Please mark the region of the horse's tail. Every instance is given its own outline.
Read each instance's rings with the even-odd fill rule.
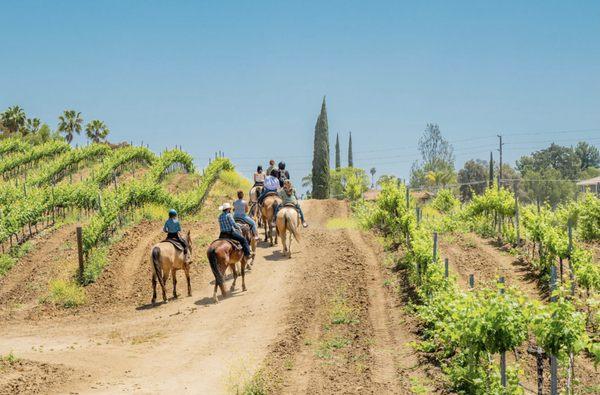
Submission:
[[[300,235],[298,231],[298,221],[293,219],[291,210],[287,210],[284,214],[284,224],[285,228],[289,229],[290,231],[293,235],[296,241],[299,242],[300,240]],[[295,215],[298,215],[297,211]]]
[[[220,286],[224,283],[223,278],[218,268],[218,260],[216,250],[215,248],[211,246],[208,251],[207,255],[208,255],[209,264],[215,278],[215,285]]]
[[[160,263],[160,248],[156,245],[152,250],[151,254],[154,271],[162,288],[166,287],[165,286],[163,279],[161,266]]]

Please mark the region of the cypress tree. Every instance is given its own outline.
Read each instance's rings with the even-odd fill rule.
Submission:
[[[353,160],[352,143],[352,136],[350,131],[348,150],[348,167],[353,167]]]
[[[494,171],[493,154],[494,153],[490,152],[489,171],[489,187],[491,188],[493,187],[494,177]]]
[[[329,188],[330,180],[330,151],[328,131],[328,125],[325,96],[323,100],[320,114],[315,125],[314,146],[312,169],[312,183],[313,187],[312,194],[312,198],[317,199],[325,199],[329,198],[330,192]]]
[[[339,134],[340,133],[336,134],[335,154],[335,166],[336,170],[339,170],[341,167],[341,158],[340,151],[339,138]]]

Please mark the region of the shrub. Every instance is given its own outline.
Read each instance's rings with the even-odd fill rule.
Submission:
[[[53,280],[49,282],[50,293],[48,301],[58,306],[68,308],[80,306],[85,303],[86,299],[85,291],[83,288],[73,281],[57,280]]]

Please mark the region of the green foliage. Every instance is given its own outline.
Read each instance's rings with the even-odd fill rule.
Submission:
[[[363,193],[368,189],[368,177],[363,169],[346,167],[348,168],[342,168],[338,170],[331,170],[330,181],[330,189],[332,197],[340,199],[348,199],[352,201],[356,201],[362,198]]]
[[[443,186],[451,182],[454,178],[454,159],[453,148],[448,141],[443,138],[440,130],[438,124],[428,124],[419,142],[418,146],[422,158],[421,162],[415,162],[411,169],[410,186],[415,187],[428,185]]]
[[[582,239],[587,241],[600,240],[600,199],[593,195],[588,193],[578,202],[580,207],[579,209],[578,224],[579,234]]]
[[[83,275],[81,279],[82,285],[87,285],[95,282],[102,272],[104,268],[108,262],[107,253],[108,255],[108,247],[101,247],[93,250],[88,256],[86,260]]]
[[[60,179],[74,170],[76,165],[84,161],[103,157],[112,152],[109,146],[104,144],[93,144],[80,148],[71,150],[57,159],[48,163],[40,168],[37,172],[36,176],[27,181],[31,185],[41,185],[59,181]]]
[[[70,149],[69,145],[64,142],[56,141],[53,141],[36,146],[17,154],[5,157],[0,160],[0,175],[4,175],[6,173],[17,169],[22,166],[45,159],[53,157]]]
[[[0,141],[0,155],[4,155],[19,152],[23,152],[29,149],[31,145],[19,138],[7,138]]]
[[[48,297],[47,301],[61,307],[70,308],[80,306],[86,302],[86,296],[84,288],[72,281],[58,280],[52,280],[49,284],[49,289],[50,293]]]
[[[312,198],[317,199],[327,199],[330,195],[330,191],[329,187],[330,183],[330,167],[329,169],[330,158],[328,124],[325,97],[323,100],[320,114],[315,125],[314,144],[312,171]]]
[[[563,358],[572,352],[576,354],[587,347],[588,339],[585,329],[585,319],[584,315],[576,310],[573,304],[562,295],[558,295],[555,302],[539,307],[537,314],[533,317],[532,326],[537,342],[549,353]]]
[[[352,139],[352,135],[350,131],[349,135],[348,152],[348,167],[353,167],[353,154]]]
[[[460,202],[454,195],[451,190],[447,189],[443,189],[438,192],[432,203],[432,206],[442,213],[450,213],[455,209],[460,206]]]
[[[337,170],[341,168],[341,156],[339,138],[339,134],[336,134],[335,154],[335,169]]]
[[[462,169],[458,171],[457,182],[464,185],[460,185],[460,193],[462,201],[467,201],[471,199],[474,194],[478,195],[483,193],[487,186],[488,173],[487,164],[485,161],[477,160],[469,160],[464,165]]]
[[[99,170],[95,175],[95,182],[102,186],[111,181],[114,176],[120,174],[127,164],[142,163],[149,165],[153,165],[157,158],[155,154],[146,147],[127,146],[118,149],[111,155],[104,160]]]

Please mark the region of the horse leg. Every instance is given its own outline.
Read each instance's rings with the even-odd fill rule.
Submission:
[[[215,282],[213,294],[213,298],[215,303],[219,303],[218,299],[217,294],[218,285],[216,284],[216,280]]]
[[[264,242],[267,242],[268,240],[268,229],[267,222],[264,216],[263,217],[263,224],[265,237]]]
[[[176,289],[177,280],[176,277],[176,273],[175,269],[172,269],[171,274],[172,274],[173,288],[173,298],[175,299],[179,298],[178,297]]]
[[[233,277],[234,277],[230,290],[230,292],[233,292],[235,288],[236,283],[238,275],[236,265],[235,263],[232,267]]]
[[[154,305],[156,303],[157,291],[156,293],[157,279],[156,274],[153,273],[152,278],[152,283],[153,291],[152,302],[150,302]]]
[[[169,274],[170,272],[166,270],[164,270],[163,273],[163,284],[165,284],[165,287],[162,288],[163,295],[163,299],[164,303],[167,303],[168,300],[166,294],[166,284],[169,277]]]
[[[189,265],[186,265],[184,269],[187,282],[188,296],[192,296],[191,284],[190,280]]]
[[[292,253],[291,248],[293,237],[293,233],[291,232],[289,233],[288,250],[288,255],[290,259],[292,257]]]
[[[221,276],[223,279],[225,278],[225,274],[227,267],[227,265],[225,261],[221,261],[219,265],[219,271],[221,272]],[[219,285],[219,287],[221,291],[222,296],[224,299],[227,295],[227,293],[224,286],[224,280],[223,282],[223,283]]]
[[[247,289],[245,283],[245,275],[246,259],[244,258],[241,263],[241,267],[242,285],[242,291],[247,291]]]

